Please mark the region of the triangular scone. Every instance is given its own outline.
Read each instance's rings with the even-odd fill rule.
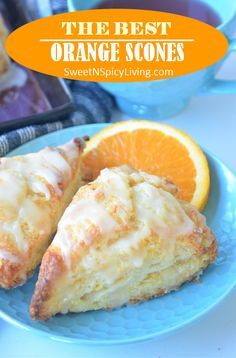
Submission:
[[[77,139],[56,148],[48,147],[36,153],[16,157],[0,158],[0,287],[7,288],[11,288],[23,283],[40,262],[44,253],[48,246],[57,227],[58,222],[66,207],[72,199],[74,194],[78,188],[80,180],[80,159],[84,144],[83,140]]]
[[[161,295],[179,287],[183,283],[196,277],[215,259],[217,250],[216,240],[211,230],[207,228],[205,218],[193,207],[176,199],[177,188],[165,179],[139,172],[127,167],[105,169],[95,181],[79,189],[70,205],[66,210],[59,224],[57,233],[52,243],[43,257],[38,280],[30,309],[31,316],[35,319],[45,320],[58,313],[77,312],[118,307],[124,304],[137,302]]]

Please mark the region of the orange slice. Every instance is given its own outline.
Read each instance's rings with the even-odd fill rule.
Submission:
[[[202,210],[206,204],[208,197],[210,185],[210,180],[208,164],[205,156],[202,151],[190,136],[174,127],[156,122],[148,121],[132,120],[134,121],[119,122],[113,125],[107,127],[92,137],[88,143],[83,155],[82,164],[85,177],[91,180],[97,177],[101,169],[126,164],[130,165],[137,169],[145,171],[148,173],[166,177],[176,184],[180,190],[179,194],[179,198],[190,202],[199,209]]]

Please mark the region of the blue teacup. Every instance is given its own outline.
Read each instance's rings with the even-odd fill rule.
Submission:
[[[106,90],[115,96],[117,103],[121,110],[134,117],[148,118],[155,119],[159,119],[172,116],[183,110],[190,100],[192,96],[199,94],[207,95],[208,94],[223,94],[236,93],[236,81],[220,80],[215,78],[217,72],[225,58],[209,68],[186,75],[174,78],[162,80],[126,83],[106,82],[100,82],[100,85]],[[220,16],[222,21],[218,28],[221,32],[225,34],[229,41],[229,50],[227,56],[233,51],[236,51],[236,41],[231,38],[234,32],[236,23],[236,0],[201,0],[206,4],[216,11]],[[68,0],[68,6],[70,11],[85,10],[96,6],[99,0]]]

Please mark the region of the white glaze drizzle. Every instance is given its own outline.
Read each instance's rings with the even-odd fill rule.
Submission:
[[[16,256],[5,250],[0,249],[0,259],[9,261],[10,262],[15,263],[19,262],[19,258]]]
[[[37,195],[32,194],[43,194],[46,201],[50,200],[51,194],[47,185],[51,184],[58,196],[62,194],[60,186],[63,182],[68,182],[72,174],[71,167],[58,150],[51,148],[46,148],[39,152],[19,157],[7,158],[2,158],[0,165],[0,233],[5,234],[15,242],[20,251],[27,252],[28,244],[24,236],[22,225],[27,224],[31,230],[35,231],[40,235],[50,235],[52,228],[49,207],[37,202]],[[75,150],[77,150],[77,159],[78,157],[78,146],[73,142],[63,146],[66,153],[73,149],[72,157],[69,160],[72,164],[75,159]],[[29,189],[33,192],[28,197]]]
[[[117,169],[104,169],[96,181],[97,185],[97,190],[88,190],[88,199],[79,199],[76,197],[65,213],[60,223],[58,232],[52,244],[61,248],[66,262],[70,267],[70,258],[73,251],[78,249],[78,243],[83,241],[90,246],[89,254],[83,258],[81,264],[87,269],[91,269],[97,265],[96,261],[97,257],[92,245],[94,237],[91,234],[91,225],[95,225],[102,235],[102,240],[106,237],[112,238],[121,227],[109,212],[108,209],[119,202],[123,212],[128,212],[133,209],[136,224],[135,229],[115,240],[108,248],[103,247],[106,252],[110,252],[110,257],[114,257],[119,252],[127,253],[131,266],[139,268],[144,264],[145,252],[140,252],[139,243],[144,239],[148,237],[154,232],[157,234],[163,245],[163,252],[172,259],[176,239],[181,235],[185,235],[192,232],[194,224],[186,214],[177,199],[171,194],[160,187],[162,184],[161,179],[150,176],[150,183],[149,180],[149,175],[145,173],[145,179],[142,173],[135,172],[135,176],[127,170]],[[110,269],[99,267],[99,271],[106,282],[111,282],[115,280],[115,276]],[[96,195],[101,191],[104,195],[104,201],[100,202],[96,201]],[[132,181],[136,179],[137,183],[130,187],[128,179],[128,175],[132,175]],[[132,191],[133,205],[130,196],[130,189]],[[119,210],[115,213],[119,215]]]

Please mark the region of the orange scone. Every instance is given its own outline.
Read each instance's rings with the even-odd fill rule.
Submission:
[[[52,237],[56,230],[58,221],[69,203],[78,187],[80,180],[80,159],[84,144],[83,140],[77,139],[56,148],[48,147],[36,153],[29,154],[16,157],[0,158],[0,287],[7,288],[11,288],[23,283],[41,261],[43,255],[49,244]]]
[[[215,238],[212,232],[206,225],[205,218],[191,205],[181,201],[176,198],[178,191],[175,185],[163,178],[134,170],[130,167],[125,166],[117,168],[104,169],[95,181],[80,188],[70,205],[66,210],[59,224],[57,234],[43,257],[38,280],[31,304],[30,310],[31,318],[45,320],[58,313],[77,312],[82,312],[90,310],[108,309],[149,299],[153,297],[162,295],[197,277],[208,265],[214,261],[217,253],[217,246]]]

